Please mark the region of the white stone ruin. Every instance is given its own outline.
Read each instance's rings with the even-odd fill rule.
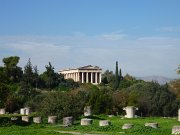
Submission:
[[[34,123],[39,123],[37,124],[41,123],[41,117],[34,117],[33,120]]]
[[[64,117],[63,120],[63,125],[66,126],[71,126],[73,123],[73,117],[71,116],[69,117]]]
[[[180,126],[173,126],[172,130],[172,134],[180,134]]]
[[[57,116],[48,116],[48,123],[53,124],[55,124],[57,121]]]
[[[110,125],[110,121],[108,120],[100,120],[99,122],[99,126],[109,126]]]
[[[6,112],[5,108],[0,108],[0,114],[5,114]]]
[[[138,108],[133,106],[126,106],[128,107],[124,107],[123,110],[127,111],[126,112],[125,118],[135,118],[135,111],[139,109]]]
[[[122,127],[122,129],[128,129],[133,127],[135,125],[131,124],[124,124]]]
[[[91,106],[86,106],[84,109],[84,116],[91,116],[92,115]]]
[[[158,128],[158,123],[145,123],[145,127],[146,126],[153,128]]]
[[[22,116],[22,121],[27,122],[29,122],[29,116]]]
[[[26,108],[21,108],[20,110],[20,114],[23,115],[30,115],[31,111],[30,113],[30,108],[28,107],[24,107]]]
[[[92,119],[83,118],[82,120],[81,118],[81,125],[91,125],[93,121]]]
[[[178,111],[178,121],[180,121],[180,108]]]

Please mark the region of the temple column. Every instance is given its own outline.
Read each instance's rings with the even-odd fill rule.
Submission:
[[[74,74],[74,80],[76,83],[76,73],[72,73]]]
[[[99,83],[101,83],[101,73],[99,73]]]
[[[88,72],[86,72],[86,83],[90,82],[89,81]]]
[[[84,83],[84,72],[82,72],[82,83]]]
[[[73,73],[73,80],[76,81],[76,73]]]
[[[79,80],[79,73],[77,73],[77,83]]]
[[[97,71],[95,74],[95,84],[97,84]]]
[[[93,83],[93,72],[91,72],[91,83]]]

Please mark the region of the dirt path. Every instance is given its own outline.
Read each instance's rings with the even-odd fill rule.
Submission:
[[[56,131],[54,132],[63,133],[67,133],[75,135],[106,135],[104,134],[96,134],[84,133],[72,131]]]

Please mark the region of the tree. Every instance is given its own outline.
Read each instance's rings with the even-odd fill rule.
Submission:
[[[115,82],[114,86],[115,90],[119,87],[119,81],[118,68],[118,62],[116,60],[116,64],[115,77]]]
[[[33,67],[31,63],[30,58],[29,59],[27,63],[24,68],[23,81],[28,85],[32,86],[33,84],[34,76]]]
[[[177,71],[178,74],[180,74],[180,66],[179,64]]]
[[[21,68],[17,66],[18,63],[20,58],[17,56],[10,56],[12,57],[3,58],[4,67],[3,70],[4,74],[2,75],[4,75],[4,79],[6,79],[8,83],[9,82],[16,83],[16,82],[20,82],[20,81],[22,77],[22,73],[23,73]],[[1,71],[2,73],[2,68]]]
[[[54,72],[54,68],[49,61],[49,65],[47,65],[45,66],[46,70],[41,76],[41,79],[44,81],[46,89],[47,88],[51,88],[49,89],[57,87],[60,81],[59,79],[61,79],[61,78],[59,74]]]
[[[105,84],[110,84],[108,85],[113,86],[114,84],[114,79],[115,81],[114,77],[115,79],[113,72],[112,71],[106,70],[102,75],[102,83]]]

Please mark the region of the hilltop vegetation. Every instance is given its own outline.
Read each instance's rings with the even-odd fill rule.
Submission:
[[[116,63],[116,69],[115,74],[111,71],[105,71],[102,76],[102,84],[95,86],[91,84],[83,84],[75,82],[71,79],[66,80],[63,75],[59,74],[55,72],[53,67],[50,62],[45,67],[45,71],[39,75],[37,66],[33,66],[30,60],[30,58],[24,68],[17,66],[20,58],[16,56],[12,56],[3,59],[4,66],[0,66],[0,108],[5,107],[8,112],[11,113],[17,112],[21,107],[28,106],[38,115],[43,116],[53,115],[57,115],[60,119],[65,116],[73,116],[77,118],[82,115],[84,106],[88,105],[92,106],[93,114],[115,114],[124,115],[122,108],[128,105],[135,106],[139,108],[137,115],[142,116],[176,116],[179,105],[180,99],[180,92],[177,87],[177,79],[169,84],[161,85],[156,82],[146,82],[135,78],[129,75],[122,76],[121,70],[118,69],[118,63]]]

